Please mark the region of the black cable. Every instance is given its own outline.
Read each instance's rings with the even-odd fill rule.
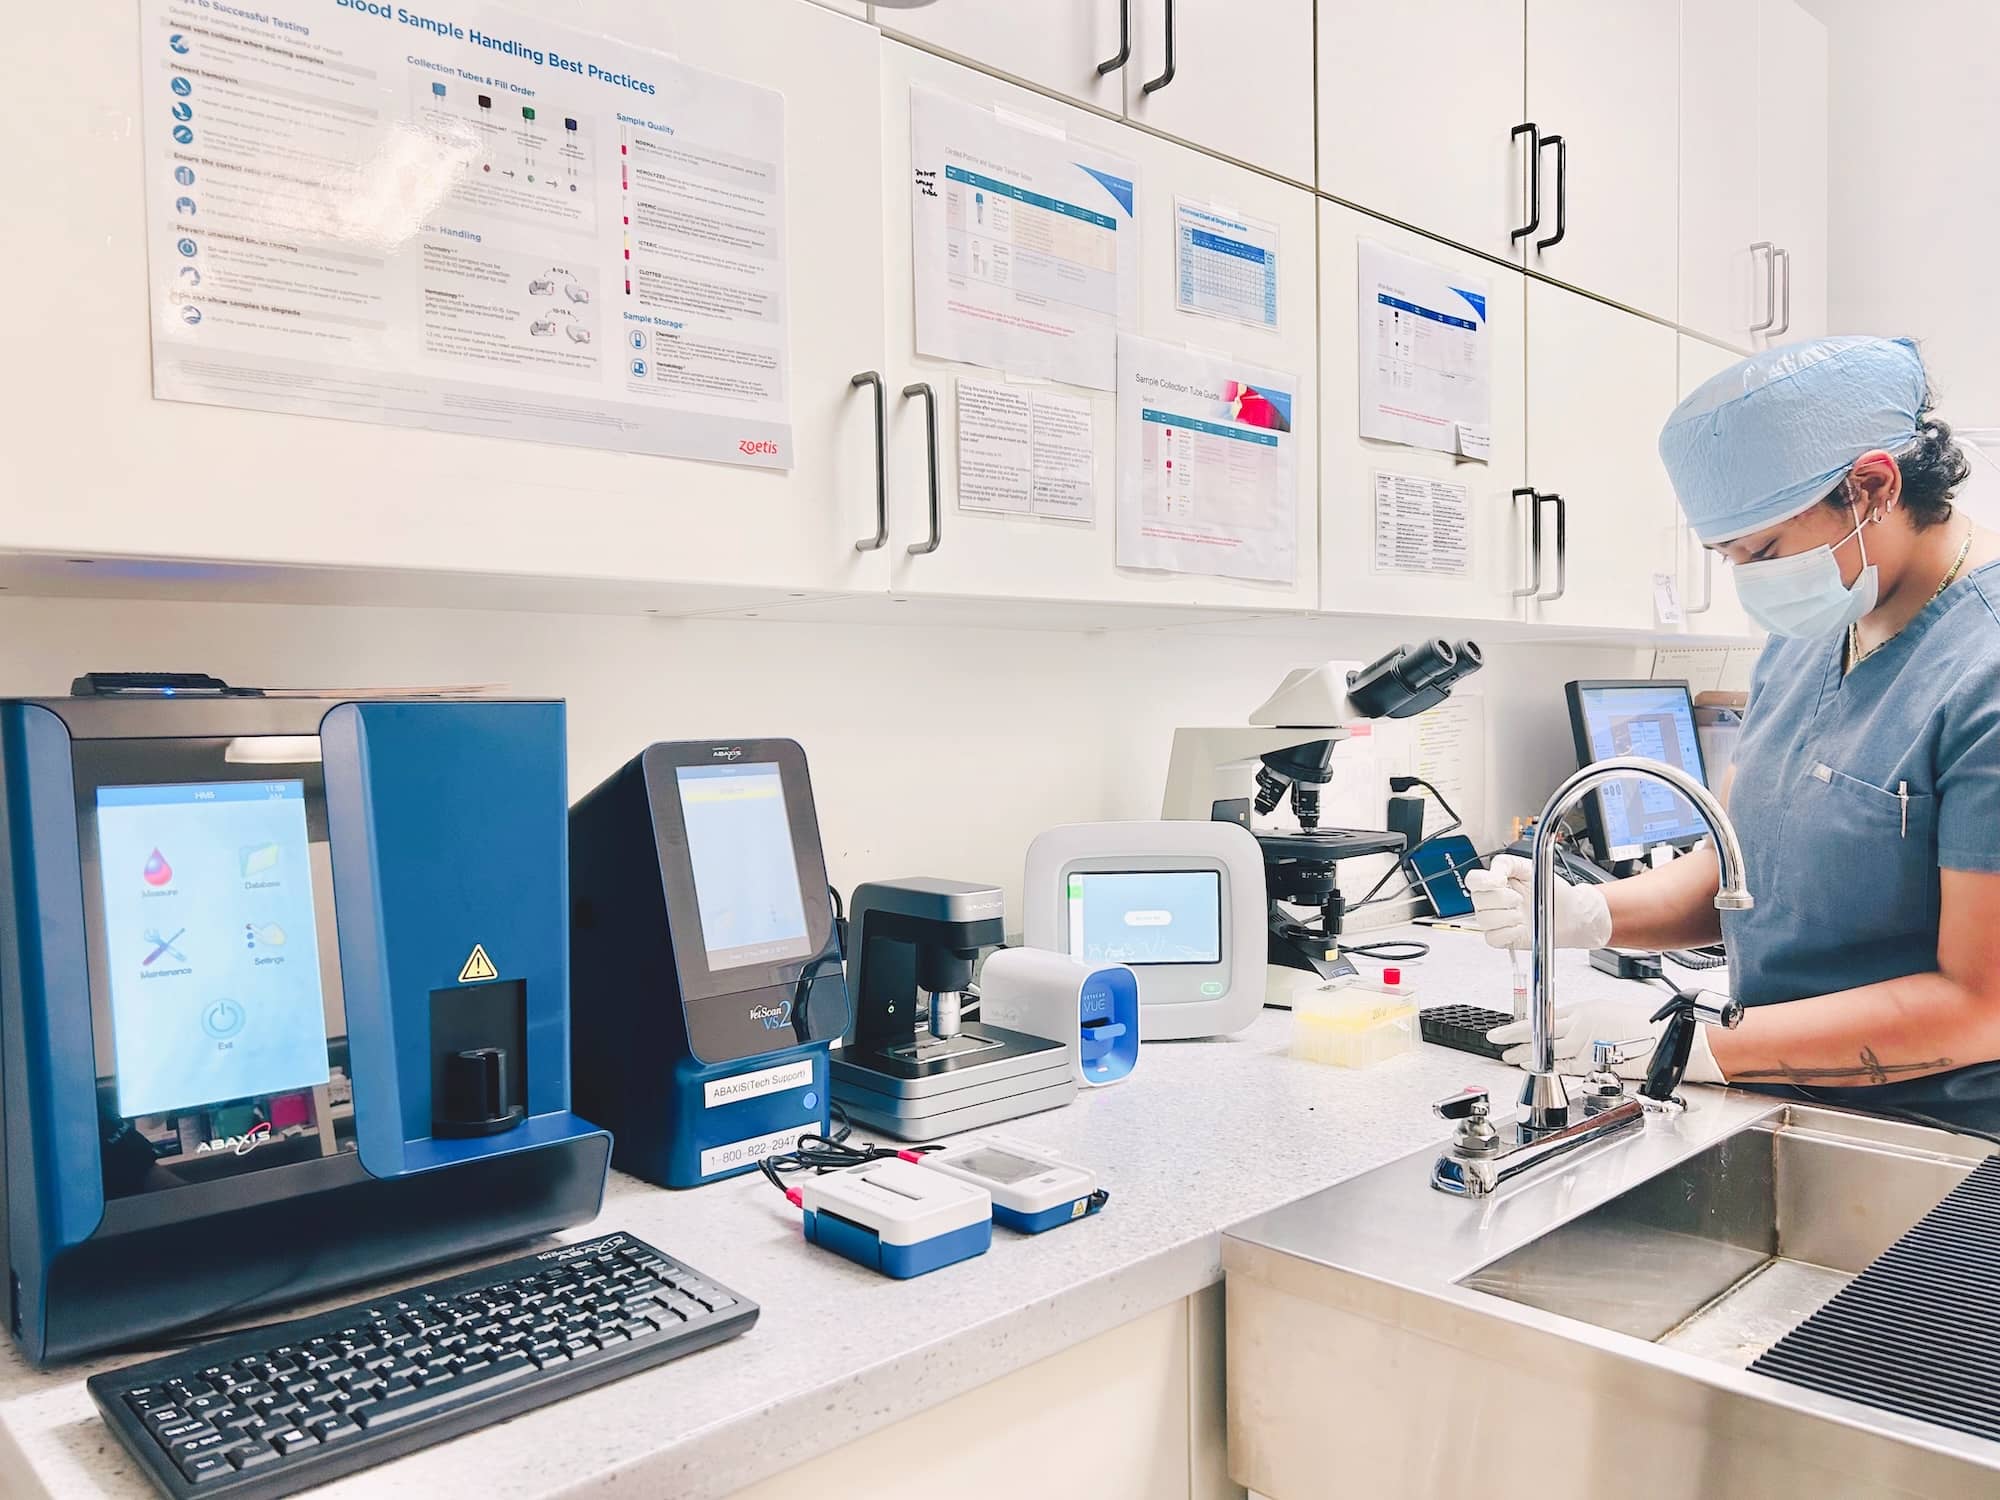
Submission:
[[[829,883],[827,887],[834,914],[827,945],[803,965],[795,986],[791,1020],[795,1034],[801,1043],[812,1040],[808,1023],[808,1005],[811,987],[820,970],[829,964],[844,962],[846,945],[846,921],[841,897],[837,889]]]
[[[1422,787],[1434,797],[1446,814],[1448,822],[1420,839],[1413,845],[1399,854],[1395,863],[1355,905],[1359,906],[1371,902],[1394,875],[1408,872],[1410,862],[1417,852],[1436,840],[1459,831],[1464,821],[1439,790],[1425,778],[1414,776],[1391,776],[1389,783],[1392,793],[1403,794],[1415,787]],[[1409,881],[1414,888],[1418,883]]]
[[[822,1173],[841,1170],[879,1160],[900,1158],[911,1152],[926,1152],[942,1149],[937,1146],[896,1147],[847,1144],[852,1127],[836,1105],[833,1110],[839,1121],[833,1133],[807,1132],[798,1137],[793,1151],[765,1156],[758,1161],[759,1169],[771,1184],[782,1192],[788,1192],[784,1177],[809,1171]]]
[[[1431,950],[1430,943],[1415,939],[1391,940],[1352,945],[1339,945],[1338,950],[1342,955],[1359,956],[1386,963],[1403,963],[1416,961],[1428,955]]]

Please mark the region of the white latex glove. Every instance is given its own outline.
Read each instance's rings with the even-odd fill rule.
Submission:
[[[1613,1064],[1613,1072],[1629,1080],[1643,1080],[1667,1021],[1650,1019],[1668,997],[1663,990],[1654,995],[1636,995],[1555,1007],[1555,1064],[1559,1073],[1578,1075],[1591,1071],[1591,1044],[1598,1040],[1638,1044],[1625,1049],[1634,1055]],[[1690,1084],[1721,1084],[1726,1081],[1715,1062],[1708,1042],[1708,1026],[1697,1025],[1683,1082]],[[1498,1026],[1487,1033],[1488,1042],[1506,1047],[1502,1060],[1510,1065],[1525,1068],[1529,1060],[1530,1022],[1525,1019]]]
[[[1497,855],[1487,869],[1468,871],[1463,882],[1474,903],[1473,917],[1490,947],[1524,949],[1532,947],[1532,865],[1528,860],[1512,855]],[[1557,947],[1590,949],[1609,945],[1613,920],[1603,893],[1595,884],[1570,884],[1558,876],[1554,892],[1555,942]]]

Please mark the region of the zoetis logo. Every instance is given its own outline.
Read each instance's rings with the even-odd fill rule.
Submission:
[[[244,1134],[203,1142],[197,1148],[197,1155],[230,1151],[237,1156],[245,1156],[270,1137],[271,1125],[267,1122],[259,1122]]]
[[[738,448],[740,452],[747,456],[777,456],[780,451],[778,443],[771,440],[755,440],[746,438],[739,440]]]

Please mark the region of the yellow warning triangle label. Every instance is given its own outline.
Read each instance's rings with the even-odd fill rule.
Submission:
[[[498,978],[498,972],[482,944],[476,944],[458,975],[458,982],[467,983],[488,981]]]

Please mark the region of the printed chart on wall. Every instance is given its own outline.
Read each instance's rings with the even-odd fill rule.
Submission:
[[[1296,378],[1128,335],[1119,340],[1117,531],[1117,565],[1292,584],[1297,570],[1297,463],[1292,420]]]
[[[790,467],[782,95],[681,65],[655,51],[474,5],[459,13],[323,0],[267,0],[254,11],[187,0],[142,0],[146,170],[156,397],[773,467]]]
[[[1278,321],[1278,227],[1243,217],[1229,210],[1177,197],[1175,201],[1176,299],[1180,310],[1224,318],[1254,327],[1276,329]]]
[[[1491,447],[1491,337],[1488,325],[1488,281],[1403,255],[1364,238],[1358,242],[1360,436],[1485,460]]]
[[[917,353],[1095,389],[1110,390],[1115,382],[1118,330],[1134,325],[1138,297],[1134,167],[1124,158],[927,89],[912,87],[912,211]]]

